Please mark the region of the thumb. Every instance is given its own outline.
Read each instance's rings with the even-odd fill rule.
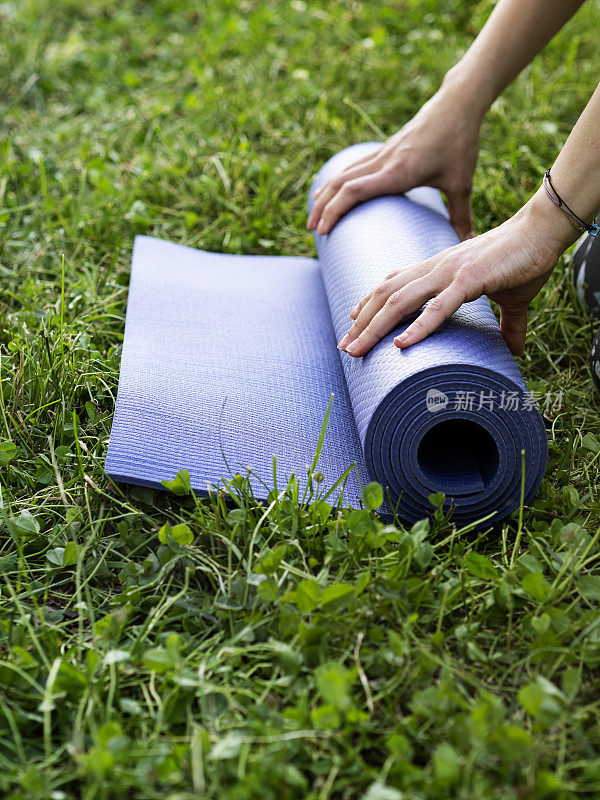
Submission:
[[[451,223],[462,240],[474,237],[471,201],[471,191],[447,194],[448,209]]]
[[[516,308],[506,308],[501,306],[500,330],[513,355],[520,355],[524,352],[527,323],[527,306]]]

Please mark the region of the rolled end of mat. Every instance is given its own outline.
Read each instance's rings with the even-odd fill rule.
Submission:
[[[445,509],[453,509],[452,519],[458,524],[471,522],[493,514],[492,520],[502,520],[519,507],[522,492],[526,504],[539,487],[546,465],[547,444],[543,421],[530,395],[519,386],[493,372],[467,364],[456,364],[423,371],[411,381],[394,387],[379,405],[370,421],[365,438],[365,460],[370,475],[388,489],[392,502],[396,503],[399,517],[412,523],[432,512],[429,496],[440,491],[446,496]],[[523,467],[525,480],[522,488]]]
[[[540,486],[547,460],[547,441],[543,420],[502,337],[494,314],[485,297],[465,304],[430,337],[400,352],[392,341],[411,321],[405,318],[364,357],[357,360],[342,352],[340,356],[370,479],[381,482],[402,519],[412,522],[433,512],[430,495],[442,491],[457,523],[472,523],[492,514],[494,522],[505,518],[519,506],[522,495],[526,503]],[[328,235],[315,237],[333,324],[338,339],[348,330],[348,310],[388,274],[424,260],[459,241],[448,220],[440,193],[423,186],[400,196],[377,197],[360,204],[343,216]],[[378,151],[379,143],[365,143],[345,149],[331,158],[318,172],[310,192],[360,159]]]

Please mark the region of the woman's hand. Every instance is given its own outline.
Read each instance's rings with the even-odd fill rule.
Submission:
[[[392,273],[359,302],[349,315],[355,321],[337,347],[356,357],[363,356],[381,339],[405,318],[429,301],[419,315],[394,342],[400,348],[405,348],[425,338],[457,310],[462,303],[474,300],[485,294],[500,305],[502,333],[513,354],[521,354],[524,350],[528,305],[548,279],[560,255],[578,236],[559,210],[554,207],[542,191],[537,193],[517,214],[501,225],[475,238],[464,241],[419,264]]]
[[[358,203],[378,195],[403,193],[416,186],[427,185],[437,188],[445,194],[448,204],[450,220],[462,240],[473,236],[471,201],[472,182],[479,149],[479,134],[485,108],[478,100],[469,99],[465,89],[448,81],[421,109],[414,118],[371,155],[358,161],[327,182],[315,192],[313,208],[306,225],[323,235],[330,231],[342,215]]]

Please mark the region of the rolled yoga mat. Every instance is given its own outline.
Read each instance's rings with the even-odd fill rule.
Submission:
[[[222,255],[189,248],[148,237],[136,237],[117,400],[105,471],[115,479],[155,487],[186,468],[193,488],[201,493],[238,473],[248,475],[255,495],[265,499],[273,488],[281,490],[293,473],[304,487],[331,393],[334,397],[319,467],[329,488],[354,463],[344,482],[328,498],[328,502],[359,507],[362,486],[373,479],[385,486],[387,498],[384,514],[395,508],[400,518],[410,523],[431,513],[430,494],[442,491],[457,523],[472,522],[493,513],[497,521],[509,515],[520,504],[524,450],[524,493],[526,503],[539,487],[546,465],[547,443],[543,420],[501,335],[494,314],[485,298],[464,305],[435,334],[404,351],[397,350],[392,340],[411,320],[405,321],[359,360],[336,349],[336,343],[350,326],[349,309],[388,273],[422,260],[457,242],[438,191],[421,187],[401,196],[379,197],[359,205],[344,216],[327,236],[315,236],[319,258]],[[327,162],[316,176],[310,194],[323,182],[379,145],[369,142],[345,149]]]

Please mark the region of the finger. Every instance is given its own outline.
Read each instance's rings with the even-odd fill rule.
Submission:
[[[471,198],[471,190],[460,192],[447,194],[448,209],[451,223],[462,241],[463,240],[474,237]]]
[[[383,307],[389,296],[396,289],[388,282],[383,282],[376,287],[367,295],[361,300],[356,318],[349,330],[341,340],[338,345],[339,349],[344,350],[356,339],[368,324],[375,314]]]
[[[401,349],[408,347],[424,339],[434,331],[461,306],[465,299],[464,293],[456,286],[451,284],[430,301],[415,321],[411,323],[403,333],[394,339],[394,343]]]
[[[409,283],[391,294],[383,307],[373,318],[357,339],[347,346],[346,352],[355,357],[360,357],[365,355],[405,317],[418,309],[435,294],[431,275],[427,274]]]
[[[383,145],[376,150],[358,159],[339,173],[336,177],[337,178],[347,173],[354,168],[374,159],[382,153]],[[313,198],[317,197],[329,182],[328,181],[316,189],[313,194]]]
[[[351,319],[356,320],[363,309],[367,303],[371,300],[374,289],[366,295],[363,298],[351,311],[349,315]],[[396,273],[392,273],[384,278],[382,282],[386,282],[390,280],[396,276]]]
[[[371,298],[372,292],[369,292],[351,311],[349,315],[351,319],[356,319],[364,306],[368,301]]]
[[[358,320],[358,316],[363,309],[369,301],[373,296],[374,289],[367,293],[363,298],[358,304],[354,306],[354,307],[350,313],[350,319]],[[389,280],[388,278],[384,278],[384,280]]]
[[[380,163],[376,157],[371,156],[360,163],[353,165],[328,181],[313,194],[314,204],[307,221],[307,227],[314,230],[319,220],[323,209],[329,201],[340,189],[347,181],[352,180],[368,173],[377,171],[380,167]]]
[[[409,269],[395,274],[388,280],[382,281],[363,301],[363,306],[345,338],[340,343],[340,349],[346,349],[349,344],[358,338],[371,322],[377,313],[384,307],[391,295],[429,272],[432,266],[431,261],[425,261]]]
[[[507,309],[500,307],[501,315],[500,330],[511,351],[515,355],[522,355],[525,348],[525,344],[527,324],[527,307],[516,309]]]
[[[356,319],[358,315],[364,306],[366,302],[370,299],[372,293],[370,292],[356,305],[352,308],[349,314],[351,319]],[[404,270],[395,270],[391,273],[390,273],[384,277],[384,281],[390,280],[398,275],[398,274]]]
[[[401,187],[396,187],[394,177],[389,170],[381,169],[375,172],[344,182],[337,193],[331,198],[324,208],[316,229],[319,234],[323,235],[329,233],[341,216],[359,203],[378,195],[386,194],[397,191],[402,191]]]
[[[312,210],[307,221],[307,226],[312,229],[316,228],[324,207],[337,193],[343,186],[346,182],[370,173],[375,172],[379,169],[381,165],[379,159],[375,156],[364,160],[357,164],[353,165],[328,181],[319,189],[318,200],[316,193],[313,196],[315,199]]]

